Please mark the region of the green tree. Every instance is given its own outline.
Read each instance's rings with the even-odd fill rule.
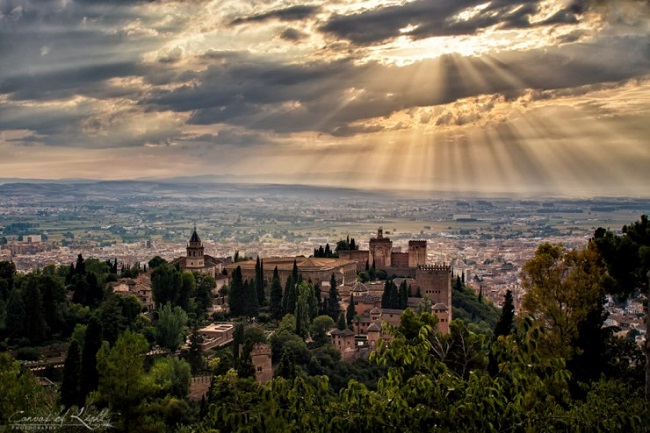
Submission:
[[[281,377],[287,379],[291,379],[295,378],[296,374],[296,360],[292,350],[288,347],[285,347],[279,364],[276,373],[276,377]]]
[[[19,338],[24,336],[25,332],[25,327],[24,320],[26,312],[25,311],[25,305],[21,291],[15,286],[11,292],[10,292],[7,304],[7,322],[9,325],[9,335],[14,338]]]
[[[607,287],[608,292],[622,298],[638,296],[639,292],[646,292],[645,308],[646,316],[646,337],[644,347],[644,353],[646,358],[645,375],[645,387],[646,411],[648,415],[647,421],[650,422],[650,337],[650,297],[650,222],[647,215],[641,215],[640,219],[629,225],[625,225],[622,229],[622,234],[618,235],[602,228],[597,229],[594,236],[594,244],[600,256],[605,262],[608,274],[611,278]]]
[[[277,320],[281,320],[283,313],[282,301],[283,303],[283,292],[277,266],[274,269],[273,275],[271,283],[270,294],[270,307],[271,315],[272,319]]]
[[[297,264],[297,260],[295,259],[294,259],[292,271],[292,274],[293,282],[296,284],[300,283],[301,279],[299,271]]]
[[[96,317],[100,320],[102,331],[102,338],[110,343],[110,345],[114,344],[120,333],[126,329],[127,324],[123,315],[123,309],[119,297],[122,295],[110,294],[104,300],[101,305],[96,311]]]
[[[161,358],[155,361],[149,373],[153,381],[161,392],[162,395],[171,395],[179,399],[187,398],[189,391],[191,379],[191,368],[188,362],[173,356]]]
[[[265,288],[264,272],[263,265],[263,260],[260,260],[259,255],[257,258],[255,272],[255,286],[257,297],[258,305],[262,306],[266,304]]]
[[[321,345],[329,341],[327,334],[331,329],[335,327],[335,323],[330,316],[326,315],[322,315],[315,318],[312,322],[310,328],[310,332],[313,340]]]
[[[244,316],[246,313],[246,293],[240,265],[233,271],[230,283],[230,291],[229,300],[230,314],[235,317]]]
[[[78,405],[83,406],[87,396],[98,387],[99,381],[99,374],[97,368],[97,355],[102,343],[102,328],[100,320],[96,316],[92,316],[85,331],[84,342],[81,355],[80,390]]]
[[[213,297],[213,291],[216,286],[216,282],[215,278],[208,274],[200,273],[195,273],[196,287],[196,314],[199,319],[205,317],[207,311],[212,307]]]
[[[245,304],[245,315],[249,317],[256,317],[259,311],[258,300],[255,284],[253,280],[246,280],[244,284],[245,298],[244,296]]]
[[[80,397],[80,385],[81,363],[81,355],[79,343],[73,339],[68,348],[64,364],[62,381],[60,391],[60,395],[61,403],[67,408],[68,408],[79,403]]]
[[[328,294],[327,309],[327,314],[334,320],[338,320],[341,313],[341,309],[339,301],[339,295],[337,287],[337,281],[334,274],[332,272],[330,280],[330,286]]]
[[[191,367],[192,373],[196,375],[204,369],[203,353],[202,344],[204,340],[197,327],[193,327],[190,336],[190,344],[188,353],[187,358],[189,363]]]
[[[401,283],[399,288],[398,297],[398,309],[406,309],[408,306],[408,288],[407,283],[405,278]]]
[[[337,323],[337,327],[339,330],[343,330],[347,329],[347,326],[345,316],[342,312],[339,316]]]
[[[153,298],[157,306],[162,306],[169,302],[173,306],[177,305],[182,285],[182,274],[180,270],[175,267],[164,264],[161,264],[154,269],[151,276],[151,285]]]
[[[349,304],[346,311],[346,318],[347,326],[351,328],[352,328],[353,323],[356,312],[355,313],[354,294],[352,293],[351,292]]]
[[[118,430],[127,432],[132,431],[138,426],[143,427],[145,412],[145,399],[153,394],[156,390],[156,384],[147,378],[144,367],[145,355],[149,348],[147,341],[139,334],[126,330],[117,340],[112,349],[105,341],[97,354],[97,369],[100,373],[98,390],[95,395],[97,403],[107,405],[111,412],[120,414],[116,426]]]
[[[178,295],[178,299],[176,305],[180,306],[184,311],[189,312],[191,311],[190,304],[190,299],[195,296],[196,290],[196,281],[193,273],[188,271],[183,271],[181,274],[181,287]]]
[[[286,280],[283,300],[283,310],[285,314],[294,314],[296,305],[297,298],[296,287],[296,282],[290,274]]]
[[[507,290],[504,299],[504,303],[501,311],[501,315],[495,327],[494,332],[494,340],[500,336],[506,336],[511,334],[514,322],[514,315],[515,311],[513,298],[511,290]]]
[[[162,265],[167,264],[166,260],[159,256],[155,256],[150,260],[148,261],[148,265],[149,269],[153,270]]]
[[[55,409],[49,405],[46,393],[38,383],[35,377],[28,371],[23,371],[19,363],[13,360],[11,356],[7,353],[0,353],[0,384],[2,384],[2,390],[0,393],[0,425],[5,426],[11,419],[15,419],[17,414],[24,416],[35,416],[40,414],[45,417],[50,412]]]
[[[179,306],[172,308],[170,302],[159,310],[159,318],[156,324],[156,340],[161,347],[167,348],[173,352],[175,352],[185,340],[186,327],[188,320],[187,313]]]
[[[45,320],[41,295],[39,288],[32,284],[28,284],[24,289],[24,295],[25,315],[23,319],[24,321],[24,335],[33,343],[39,343],[43,341],[47,334],[47,325]]]
[[[536,324],[546,331],[539,348],[545,354],[570,359],[576,352],[575,342],[578,336],[579,326],[593,310],[598,308],[603,298],[603,290],[601,283],[604,271],[594,250],[589,248],[582,250],[568,250],[562,246],[545,243],[538,247],[533,258],[524,265],[521,272],[522,287],[526,293],[522,301],[523,314],[533,316]]]

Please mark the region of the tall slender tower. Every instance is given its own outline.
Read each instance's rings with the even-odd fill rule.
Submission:
[[[193,232],[189,241],[186,248],[187,254],[185,264],[186,268],[190,269],[195,268],[204,268],[204,247],[197,233],[196,226],[195,224]]]

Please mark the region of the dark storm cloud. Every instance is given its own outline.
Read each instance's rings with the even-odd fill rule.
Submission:
[[[540,2],[528,0],[503,0],[488,2],[484,0],[468,0],[464,1],[450,0],[418,0],[401,5],[377,8],[350,15],[335,15],[319,27],[321,31],[339,38],[346,39],[356,44],[365,45],[377,44],[401,36],[409,36],[415,39],[419,39],[437,36],[447,36],[473,34],[492,26],[503,28],[526,28],[551,24],[576,23],[576,8],[570,4],[550,18],[534,24],[530,23],[530,16],[537,12]],[[466,20],[453,19],[460,13],[480,5],[487,5],[482,10]]]
[[[252,129],[291,132],[312,130],[337,135],[353,134],[364,131],[365,126],[349,126],[355,122],[378,117],[384,117],[402,109],[440,105],[483,94],[502,94],[509,98],[517,98],[527,89],[549,90],[620,81],[649,74],[648,37],[617,37],[609,35],[595,42],[526,51],[514,51],[479,57],[445,56],[402,67],[368,63],[360,66],[352,60],[286,65],[278,65],[242,54],[227,52],[214,52],[209,55],[218,60],[197,76],[200,85],[182,87],[172,91],[158,91],[143,103],[151,110],[168,109],[181,112],[191,112],[190,122],[198,124],[224,123]]]
[[[294,21],[306,19],[314,15],[320,11],[320,6],[300,5],[290,7],[271,11],[266,13],[243,17],[236,18],[231,23],[231,25],[236,25],[253,22],[262,22],[274,19],[282,21]]]
[[[77,95],[81,95],[101,93],[101,83],[110,78],[123,77],[139,74],[140,68],[136,64],[128,62],[113,63],[94,65],[49,72],[43,72],[30,75],[13,76],[0,81],[0,93],[8,94],[11,100],[45,100],[64,99]]]
[[[280,35],[281,38],[288,41],[295,42],[305,39],[308,35],[298,30],[291,28],[287,28],[289,29],[284,30]]]

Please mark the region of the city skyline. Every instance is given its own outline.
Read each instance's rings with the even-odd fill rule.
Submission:
[[[264,183],[295,183],[359,188],[402,189],[426,191],[571,195],[649,195],[650,70],[648,2],[631,1],[525,0],[479,1],[331,1],[308,3],[293,1],[257,2],[223,1],[63,1],[0,0],[0,145],[0,178],[55,178],[128,179],[215,175]]]

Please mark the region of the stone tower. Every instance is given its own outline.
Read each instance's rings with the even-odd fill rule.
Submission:
[[[271,349],[269,345],[265,344],[255,344],[251,351],[251,360],[255,369],[255,376],[256,380],[259,384],[263,384],[271,380],[273,376],[273,373],[271,357]]]
[[[408,266],[411,268],[416,268],[419,266],[426,264],[427,252],[427,240],[410,240],[408,244]]]
[[[380,269],[391,267],[392,241],[388,238],[383,238],[383,229],[379,227],[376,238],[371,238],[369,242],[369,249],[370,253],[369,262],[370,267],[374,264],[375,268]]]
[[[186,269],[200,268],[204,268],[204,248],[202,243],[197,233],[195,225],[193,232],[189,241],[186,248],[187,254],[185,265]]]
[[[421,290],[421,294],[429,299],[434,305],[439,303],[444,305],[449,309],[452,304],[452,277],[451,267],[447,264],[435,264],[433,265],[420,265],[416,271],[416,284]],[[449,310],[448,320],[451,321],[452,319],[451,311]]]

